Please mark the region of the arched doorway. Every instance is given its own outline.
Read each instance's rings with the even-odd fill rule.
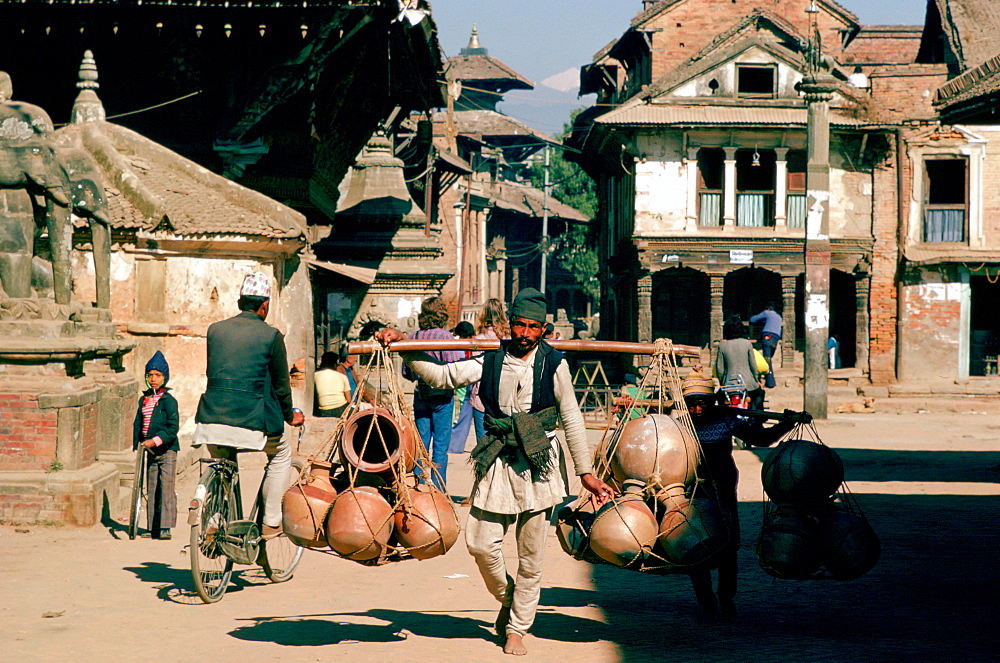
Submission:
[[[856,363],[857,351],[856,343],[857,337],[857,290],[855,275],[831,268],[830,275],[830,311],[829,334],[838,342],[839,368],[855,367]]]
[[[652,276],[651,309],[653,338],[669,338],[680,344],[705,346],[709,343],[710,321],[710,299],[708,275],[693,269],[680,267],[662,270]]]
[[[726,274],[724,278],[723,311],[724,317],[735,314],[746,320],[751,316],[763,310],[765,306],[773,306],[774,310],[783,315],[781,277],[778,273],[765,269],[751,266],[735,270]]]

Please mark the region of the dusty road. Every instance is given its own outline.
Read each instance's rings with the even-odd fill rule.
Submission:
[[[686,576],[652,577],[571,560],[551,535],[540,611],[531,636],[527,661],[1000,661],[1000,564],[996,563],[1000,545],[1000,416],[993,405],[954,413],[834,415],[818,427],[825,442],[838,449],[847,468],[847,480],[882,539],[883,557],[874,570],[857,581],[774,581],[758,568],[753,550],[761,519],[760,455],[740,450],[743,539],[738,619],[731,624],[700,624]],[[273,586],[254,567],[239,573],[235,585],[220,603],[204,606],[193,593],[185,549],[187,526],[177,527],[173,541],[128,540],[120,526],[79,529],[3,524],[0,528],[0,649],[8,661],[268,661],[277,660],[434,662],[507,661],[488,628],[498,607],[486,593],[461,542],[444,558],[369,568],[308,550],[295,579]],[[469,478],[463,457],[452,456],[453,494],[467,494]],[[192,491],[193,473],[179,487],[182,506]]]

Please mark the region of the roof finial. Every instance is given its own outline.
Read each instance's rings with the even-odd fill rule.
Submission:
[[[74,103],[71,115],[71,122],[75,124],[105,120],[105,111],[96,91],[99,87],[96,63],[91,50],[86,50],[79,70],[79,80],[76,85],[80,91]]]
[[[465,56],[472,55],[488,55],[487,49],[483,48],[480,43],[478,33],[477,26],[474,22],[469,42],[466,48],[461,49],[460,54]]]

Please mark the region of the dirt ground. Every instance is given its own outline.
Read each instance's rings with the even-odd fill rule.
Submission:
[[[1000,416],[994,403],[961,403],[950,411],[835,415],[817,424],[821,437],[843,457],[847,482],[882,539],[883,555],[875,569],[856,581],[777,581],[759,569],[753,549],[760,526],[762,493],[758,470],[766,451],[736,451],[741,472],[742,528],[740,613],[733,623],[700,624],[686,576],[652,576],[575,561],[562,552],[554,535],[550,537],[540,609],[528,645],[527,661],[1000,661],[998,605],[1000,533],[995,516],[1000,512]],[[498,607],[484,589],[461,540],[445,557],[372,568],[308,550],[294,578],[286,584],[270,584],[256,567],[242,567],[231,590],[220,603],[204,606],[193,592],[186,550],[188,527],[179,525],[172,541],[128,540],[120,523],[84,529],[8,524],[0,526],[0,651],[10,661],[172,661],[241,660],[455,662],[507,660],[489,629]],[[470,478],[464,456],[453,456],[449,475],[454,495],[467,495]],[[193,490],[194,472],[188,472],[178,487],[182,509]],[[247,458],[245,480],[255,486],[261,461]]]

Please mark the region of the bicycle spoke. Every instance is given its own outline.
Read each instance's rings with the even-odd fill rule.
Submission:
[[[232,515],[231,483],[214,467],[210,467],[203,475],[199,485],[199,491],[204,488],[205,494],[199,520],[192,526],[190,551],[192,574],[196,590],[203,601],[210,603],[220,600],[227,590],[232,570],[233,563],[222,552],[216,539],[218,533],[223,530]]]

